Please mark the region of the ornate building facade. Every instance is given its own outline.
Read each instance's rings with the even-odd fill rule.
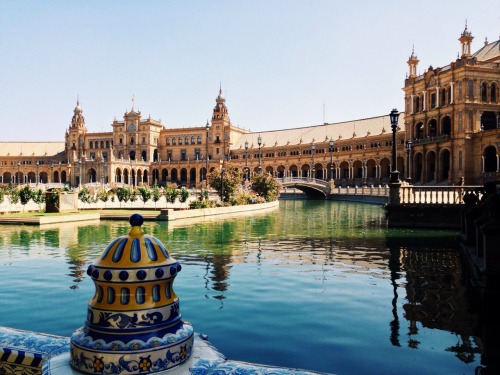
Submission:
[[[224,96],[220,89],[211,118],[205,125],[186,128],[167,128],[161,121],[142,117],[141,112],[133,109],[123,115],[123,120],[113,120],[110,132],[89,132],[78,100],[63,142],[0,142],[0,184],[49,184],[64,183],[75,187],[84,184],[151,185],[172,182],[188,186],[202,186],[208,171],[230,164],[242,171],[247,179],[260,171],[279,177],[307,177],[334,181],[337,186],[389,183],[392,155],[392,133],[389,115],[338,123],[331,123],[290,129],[253,133],[232,124]],[[399,120],[396,132],[396,168],[400,173],[400,178],[421,184],[453,184],[463,175],[467,184],[480,184],[488,180],[499,179],[500,131],[499,121],[500,111],[499,91],[500,83],[500,41],[487,43],[475,53],[471,53],[473,35],[465,28],[459,39],[462,55],[446,67],[430,68],[421,75],[417,74],[419,60],[413,51],[408,61],[409,73],[404,83],[405,109]]]

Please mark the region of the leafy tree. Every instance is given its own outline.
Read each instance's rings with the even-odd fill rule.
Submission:
[[[80,190],[78,194],[78,199],[84,203],[90,203],[91,200],[90,193],[89,189],[85,186],[83,186]]]
[[[185,203],[190,195],[189,190],[184,187],[183,186],[180,190],[179,195],[179,199],[180,203]]]
[[[11,205],[19,203],[20,197],[20,193],[19,189],[15,188],[11,188],[9,192],[8,199]],[[11,209],[12,211],[12,206]]]
[[[214,189],[219,192],[219,195],[222,195],[224,202],[229,202],[231,197],[233,196],[241,184],[242,180],[242,173],[233,166],[229,166],[222,170],[215,170],[211,172],[208,176],[208,181],[210,186]]]
[[[137,200],[138,196],[137,190],[135,189],[131,189],[133,190],[128,190],[130,191],[130,195],[129,195],[131,203],[131,207],[134,201],[135,202]]]
[[[109,199],[109,196],[105,189],[101,187],[98,192],[97,195],[97,199],[103,202],[106,208],[106,203]]]
[[[251,184],[251,187],[254,192],[259,195],[263,197],[268,202],[276,200],[279,194],[279,191],[281,187],[280,183],[269,174],[258,174],[253,177]]]
[[[38,204],[40,212],[41,210],[41,206],[46,200],[45,192],[42,189],[38,189],[34,191],[33,192],[32,198],[35,203]]]
[[[137,188],[141,199],[143,202],[145,207],[146,202],[151,199],[151,190],[146,186],[141,186]]]
[[[166,186],[164,194],[168,203],[175,203],[176,200],[179,194],[179,190],[170,186]]]
[[[0,188],[0,204],[4,202],[5,196],[5,190],[4,188]]]
[[[152,190],[152,200],[155,204],[155,208],[156,208],[156,204],[160,199],[162,195],[161,191],[156,182],[155,182],[154,186]]]
[[[24,206],[31,200],[33,196],[33,192],[29,185],[25,185],[19,192],[19,195],[20,201],[23,206],[23,210],[24,210]]]
[[[130,191],[128,188],[120,187],[116,190],[116,196],[120,203],[120,208],[123,201],[125,203],[129,201],[131,192]]]

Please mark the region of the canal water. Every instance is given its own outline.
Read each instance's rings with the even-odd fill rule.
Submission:
[[[457,232],[446,231],[387,229],[382,206],[328,201],[283,200],[278,210],[269,213],[192,223],[145,222],[143,230],[161,240],[183,267],[175,281],[174,288],[179,297],[183,319],[192,323],[196,331],[207,335],[211,343],[230,359],[285,367],[302,368],[334,374],[472,374],[481,372],[482,340],[474,335],[478,319],[462,276],[462,264],[457,248]],[[82,325],[86,316],[86,306],[94,292],[94,284],[86,274],[87,266],[101,254],[113,238],[128,233],[130,225],[122,221],[103,221],[95,223],[62,224],[50,227],[0,226],[0,325],[66,336]]]

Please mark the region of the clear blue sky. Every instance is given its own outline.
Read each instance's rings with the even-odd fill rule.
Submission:
[[[455,60],[460,49],[458,39],[467,19],[468,28],[474,36],[473,52],[482,47],[486,36],[489,41],[498,40],[500,32],[500,6],[497,0],[393,1],[277,0],[221,1],[113,0],[101,1],[32,1],[0,0],[0,141],[63,141],[78,95],[89,131],[110,131],[113,118],[122,119],[124,112],[131,109],[133,94],[136,108],[145,116],[160,119],[168,127],[203,126],[211,116],[220,84],[226,97],[232,124],[254,131],[291,128],[384,115],[395,107],[403,111],[403,84],[408,69],[406,63],[413,47],[420,60],[419,70],[446,65]]]

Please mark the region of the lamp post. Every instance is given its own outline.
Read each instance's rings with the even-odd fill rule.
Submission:
[[[36,161],[36,172],[37,170],[36,177],[36,186],[38,186],[39,180],[39,161]]]
[[[207,119],[206,128],[206,153],[205,157],[206,161],[205,178],[206,182],[206,188],[208,188],[208,178],[207,180],[208,172],[208,167],[209,169],[208,162],[208,157],[209,159],[208,152],[209,134],[209,123]]]
[[[333,180],[333,156],[334,142],[332,138],[331,138],[329,142],[330,161],[330,180]]]
[[[221,201],[224,202],[224,178],[225,168],[222,168],[221,171]]]
[[[132,158],[130,161],[130,181],[133,189],[134,185],[134,175],[132,167]]]
[[[399,115],[397,109],[393,109],[390,114],[391,127],[392,131],[392,161],[390,177],[390,183],[399,183],[399,172],[397,171],[396,158],[396,133]]]
[[[260,134],[258,137],[258,172],[260,175],[261,171],[261,151],[262,140]]]
[[[314,158],[315,149],[314,138],[311,144],[311,154],[312,158],[311,173],[311,178],[315,178]]]
[[[20,164],[21,164],[19,160],[17,163],[18,170],[17,177],[17,186],[21,185],[20,184]]]
[[[412,142],[411,140],[407,140],[406,143],[407,161],[407,176],[406,180],[410,185],[411,183],[411,178],[410,165],[411,167],[410,158],[412,144]]]
[[[101,181],[101,185],[103,186],[105,182],[105,172],[106,164],[103,159],[101,162],[102,166]]]
[[[245,169],[245,180],[249,180],[248,162],[248,148],[249,146],[248,141],[245,141],[245,162],[246,160]]]
[[[78,186],[80,187],[82,182],[82,178],[81,159],[78,159],[79,171],[78,182]]]

